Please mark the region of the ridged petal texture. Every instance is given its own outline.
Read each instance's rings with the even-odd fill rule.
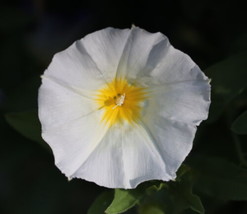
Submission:
[[[56,166],[69,178],[81,178],[109,188],[134,188],[141,182],[154,179],[168,181],[176,178],[176,172],[183,161],[191,150],[197,126],[207,118],[210,101],[210,89],[209,80],[189,56],[173,47],[169,42],[166,36],[160,33],[150,33],[137,27],[123,30],[108,28],[90,34],[71,45],[68,49],[56,54],[42,77],[42,84],[39,90],[39,116],[42,126],[42,137],[50,146],[54,154]]]

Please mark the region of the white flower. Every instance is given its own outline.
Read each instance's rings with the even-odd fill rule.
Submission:
[[[42,126],[42,136],[52,149],[55,157],[55,163],[62,172],[70,178],[76,177],[91,181],[103,186],[113,188],[134,188],[140,183],[147,180],[158,179],[166,181],[175,179],[177,170],[191,149],[197,125],[207,118],[210,101],[210,87],[208,79],[189,56],[171,46],[166,36],[160,33],[151,34],[137,27],[130,29],[119,30],[121,29],[108,28],[95,32],[76,42],[67,49],[55,55],[51,63],[42,77],[42,84],[39,91],[39,116]]]

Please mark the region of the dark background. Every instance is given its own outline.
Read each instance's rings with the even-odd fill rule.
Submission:
[[[184,0],[165,1],[160,0],[140,1],[109,1],[105,0],[99,1],[94,0],[85,2],[36,0],[36,1],[21,0],[12,4],[2,1],[0,7],[0,140],[1,144],[0,151],[0,214],[59,214],[68,213],[72,214],[85,213],[94,199],[104,188],[82,180],[73,180],[68,182],[66,178],[54,165],[52,153],[41,145],[22,136],[8,125],[3,115],[10,112],[18,112],[37,109],[37,91],[40,84],[40,76],[51,61],[53,54],[66,48],[75,41],[94,31],[110,26],[118,28],[129,28],[133,24],[153,33],[159,31],[167,35],[173,45],[184,52],[188,53],[197,64],[203,69],[229,56],[247,48],[247,13],[242,1]],[[207,213],[230,213],[243,214],[246,210],[246,204],[242,202],[228,202],[211,210]]]

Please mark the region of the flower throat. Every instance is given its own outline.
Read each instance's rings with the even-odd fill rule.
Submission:
[[[147,98],[147,93],[143,87],[136,86],[130,83],[125,79],[114,79],[113,81],[107,84],[101,89],[97,90],[97,96],[96,100],[99,105],[99,108],[103,108],[104,112],[102,119],[102,121],[111,126],[117,123],[122,123],[125,121],[134,124],[140,118],[141,114],[141,109],[142,109],[141,105],[143,101]]]

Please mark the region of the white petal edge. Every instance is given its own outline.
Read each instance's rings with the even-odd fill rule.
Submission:
[[[72,177],[82,178],[96,183],[101,186],[112,188],[120,188],[129,189],[134,188],[141,182],[154,179],[158,179],[167,181],[175,178],[175,172],[170,173],[166,171],[166,164],[163,160],[151,138],[142,126],[138,125],[134,127],[128,125],[124,127],[117,126],[108,130],[106,135],[98,145],[98,146],[84,164],[74,173]]]
[[[51,128],[42,132],[42,136],[45,141],[48,142],[54,154],[56,166],[69,178],[73,177],[73,175],[81,166],[91,155],[97,147],[101,140],[107,132],[108,128],[99,123],[99,119],[101,115],[102,116],[100,111],[96,111],[91,114],[73,121],[68,122],[58,127]]]
[[[85,116],[89,114],[98,109],[93,99],[93,95],[87,92],[80,90],[75,89],[70,86],[64,85],[60,82],[47,76],[42,78],[42,84],[39,90],[38,102],[39,106],[39,118],[42,124],[42,130],[45,131],[53,128],[54,127],[58,127],[67,123],[75,120]]]
[[[156,145],[156,147],[162,156],[164,161],[166,165],[166,169],[167,173],[176,175],[175,174],[182,163],[189,153],[191,151],[196,130],[196,126],[180,122],[168,120],[161,116],[157,116],[148,121],[143,120],[143,125],[146,131],[153,139],[153,141]]]
[[[44,76],[48,76],[51,78],[57,79],[67,85],[69,85],[75,88],[90,90],[94,90],[105,84],[110,81],[115,77],[118,64],[124,48],[125,44],[130,32],[130,29],[124,29],[124,30],[109,28],[107,28],[102,30],[94,32],[75,42],[71,46],[65,50],[58,53],[54,56],[52,61],[47,70],[45,71]]]
[[[150,33],[144,30],[134,26],[131,30],[129,37],[127,41],[121,58],[119,64],[117,72],[117,77],[121,78],[124,77],[130,80],[141,82],[143,82],[142,79],[146,79],[147,83],[151,81],[154,84],[171,83],[183,81],[200,79],[203,80],[207,80],[207,78],[199,68],[189,56],[181,51],[178,50],[173,47],[166,36],[159,32],[157,33]]]
[[[146,64],[149,60],[150,54],[152,50],[157,48],[161,50],[166,50],[167,46],[169,46],[169,42],[166,36],[160,33],[150,33],[144,30],[137,27],[132,27],[131,31],[127,41],[120,60],[117,72],[117,77],[122,78],[124,77],[128,79],[136,79],[137,75],[140,73],[144,74],[153,70],[156,65],[157,58],[153,57],[151,61],[155,63],[153,65],[152,63]]]
[[[144,114],[146,118],[152,118],[157,114],[167,119],[180,122],[198,126],[201,122],[203,120],[207,119],[210,103],[210,86],[208,80],[202,80],[198,79],[200,80],[185,81],[168,84],[166,83],[158,86],[154,86],[150,87],[150,93],[149,100],[146,105]]]
[[[92,59],[103,74],[106,81],[111,81],[115,78],[120,59],[121,58],[128,39],[131,33],[131,29],[115,29],[110,27],[93,33],[88,35],[80,41],[83,46]]]
[[[87,97],[79,91],[68,88],[56,80],[45,77],[42,80],[42,85],[39,90],[39,116],[42,126],[42,137],[49,145],[51,147],[54,154],[56,165],[69,177],[91,153],[103,137],[105,134],[107,127],[100,123],[102,116],[102,111],[100,111],[93,100]]]

